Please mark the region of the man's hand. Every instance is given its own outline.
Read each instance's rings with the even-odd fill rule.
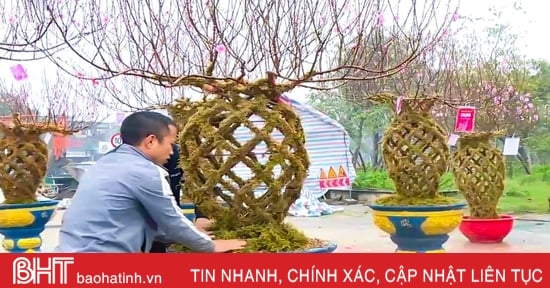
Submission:
[[[214,238],[215,237],[210,229],[213,223],[212,222],[212,221],[206,218],[199,218],[195,220],[195,225],[198,229],[198,230],[207,234],[208,235],[212,238]]]
[[[213,252],[219,253],[223,253],[231,251],[238,250],[242,249],[247,244],[246,241],[242,240],[235,239],[232,239],[228,240],[213,240],[215,247],[215,251]]]
[[[203,232],[208,232],[208,231],[211,227],[213,223],[209,219],[205,218],[199,218],[195,220],[195,224],[198,229]]]

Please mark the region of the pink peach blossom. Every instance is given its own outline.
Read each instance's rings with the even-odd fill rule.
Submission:
[[[380,11],[378,11],[376,24],[379,28],[383,26],[384,24],[384,16],[382,12]]]
[[[220,44],[219,44],[215,46],[216,53],[217,52],[221,54],[225,53],[226,51],[226,47],[224,45]]]
[[[452,16],[452,19],[451,19],[453,22],[458,20],[460,18],[460,14],[459,16],[458,11],[455,11]]]

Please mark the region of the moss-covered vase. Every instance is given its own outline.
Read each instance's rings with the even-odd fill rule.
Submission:
[[[424,253],[443,252],[443,245],[448,239],[448,233],[454,230],[460,223],[462,219],[462,208],[466,205],[453,198],[444,197],[439,194],[440,177],[447,171],[450,153],[447,141],[448,136],[444,129],[438,124],[432,115],[431,110],[437,99],[433,98],[404,98],[396,111],[396,115],[384,134],[382,142],[382,152],[389,176],[395,184],[396,190],[395,195],[378,199],[375,204],[369,205],[372,210],[375,225],[390,235],[392,240],[397,246],[397,252],[416,253]],[[391,103],[395,107],[395,101],[386,101]]]
[[[513,226],[513,217],[498,214],[497,209],[498,202],[504,191],[505,179],[506,175],[504,157],[502,153],[493,143],[494,138],[501,133],[481,132],[461,135],[458,141],[458,149],[454,152],[452,163],[456,186],[467,201],[471,215],[465,218],[460,227],[461,232],[472,242],[481,243],[490,243],[501,242],[509,233]]]

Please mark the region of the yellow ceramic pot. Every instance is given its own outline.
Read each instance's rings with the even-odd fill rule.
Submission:
[[[460,202],[460,204],[433,206],[399,206],[369,205],[373,210],[374,224],[379,228],[390,235],[391,240],[398,246],[396,252],[405,253],[441,253],[445,251],[442,246],[449,238],[448,234],[459,226],[462,220],[463,214],[463,209],[466,204]]]
[[[47,201],[40,201],[28,204],[0,204],[0,233],[5,237],[1,244],[5,250],[12,253],[31,252],[39,252],[42,244],[42,239],[40,235],[44,230],[46,224],[52,217],[57,207],[58,201],[49,200]]]

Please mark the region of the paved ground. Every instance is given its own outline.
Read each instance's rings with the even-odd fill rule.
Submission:
[[[380,230],[372,224],[372,216],[368,207],[361,205],[346,206],[344,211],[332,215],[315,218],[289,218],[289,222],[293,223],[298,227],[307,232],[309,236],[335,241],[339,246],[339,251],[344,252],[391,252],[395,251],[395,246],[390,240],[388,235]],[[447,252],[479,252],[496,253],[519,252],[550,252],[550,222],[522,221],[516,221],[514,229],[502,244],[472,244],[457,230],[451,233],[449,241],[445,245]],[[535,219],[532,214],[530,219]]]
[[[309,236],[334,241],[339,245],[338,252],[393,252],[395,247],[387,235],[372,224],[372,218],[368,207],[360,205],[345,206],[345,211],[331,215],[314,218],[305,218],[289,217],[288,221],[305,231]],[[550,252],[550,219],[546,217],[536,217],[532,215],[521,216],[527,220],[517,220],[513,232],[506,238],[504,243],[498,244],[471,244],[457,231],[453,232],[445,247],[448,252],[486,252],[490,253],[527,252]],[[59,211],[43,233],[44,245],[42,249],[46,252],[51,251],[56,246],[58,239],[58,231],[63,211]],[[546,221],[532,221],[535,219],[546,219]]]

